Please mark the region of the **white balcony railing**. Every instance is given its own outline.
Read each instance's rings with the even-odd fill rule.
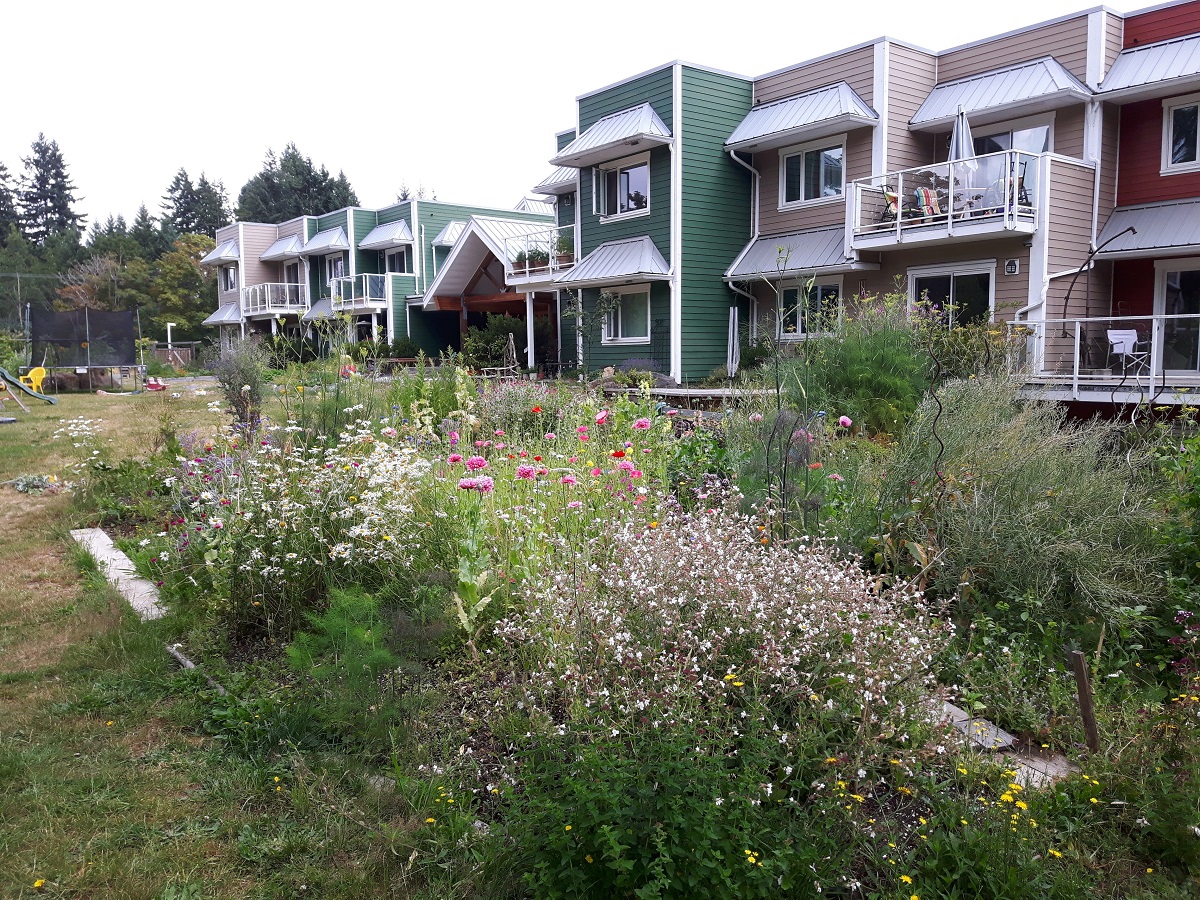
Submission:
[[[241,301],[243,313],[248,315],[270,313],[302,313],[309,308],[307,285],[292,283],[263,283],[242,288]]]
[[[378,310],[387,308],[392,299],[392,272],[383,274],[362,274],[333,279],[330,283],[333,311]]]
[[[959,160],[912,168],[852,181],[851,228],[856,245],[877,246],[912,239],[927,239],[963,233],[1033,231],[1037,225],[1037,197],[1044,156],[1012,150]]]
[[[1200,383],[1200,314],[1087,317],[1007,322],[1010,332],[1024,335],[1024,341],[1017,341],[1017,355],[1011,362],[1014,371],[1018,369],[1071,384],[1075,395],[1081,385],[1140,384],[1165,380],[1181,384]]]
[[[558,227],[549,227],[545,230],[505,239],[505,280],[517,279],[546,280],[556,273],[573,267],[577,261],[574,224]]]

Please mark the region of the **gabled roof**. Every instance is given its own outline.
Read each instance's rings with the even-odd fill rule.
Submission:
[[[231,239],[220,243],[200,261],[200,265],[218,265],[236,262],[240,261],[240,254],[238,242]]]
[[[1104,95],[1134,96],[1185,90],[1200,83],[1200,33],[1127,49],[1120,53],[1098,89]]]
[[[463,294],[482,266],[488,263],[489,255],[503,263],[514,259],[519,248],[510,247],[511,252],[506,251],[505,239],[545,233],[552,246],[553,223],[477,216],[471,216],[463,226],[449,254],[425,292],[425,301],[428,308],[432,308],[438,295],[456,297]],[[496,272],[494,277],[503,281],[503,272]]]
[[[259,258],[263,261],[278,261],[290,258],[298,258],[301,254],[304,243],[303,238],[299,235],[293,235],[276,240]]]
[[[326,297],[320,299],[309,308],[301,318],[301,322],[310,322],[333,317],[332,302],[332,298]]]
[[[554,216],[554,208],[553,204],[545,201],[527,197],[523,197],[514,207],[514,211],[525,212],[539,215]]]
[[[215,326],[237,324],[242,321],[241,309],[238,302],[224,304],[216,311],[206,318],[201,324],[208,326]]]
[[[960,106],[968,115],[972,123],[994,121],[1014,116],[1031,114],[1086,101],[1093,93],[1052,57],[1046,57],[936,85],[909,123],[913,129],[933,131],[949,130]]]
[[[670,277],[670,267],[649,237],[637,237],[628,239],[605,242],[597,247],[576,265],[555,280],[556,284],[575,287],[603,286],[654,280],[664,280]]]
[[[763,236],[750,242],[726,272],[725,279],[732,281],[743,281],[763,278],[770,280],[817,272],[841,272],[878,267],[873,264],[861,263],[845,254],[845,228],[839,225],[785,234]]]
[[[455,220],[450,222],[435,236],[431,242],[432,246],[443,247],[450,247],[454,244],[465,227],[466,223],[462,221]]]
[[[671,143],[671,132],[647,102],[634,107],[601,118],[550,160],[551,165],[581,168],[612,160],[649,147]]]
[[[1103,258],[1126,258],[1188,254],[1200,251],[1200,199],[1173,200],[1115,208],[1097,240],[1097,245],[1103,247],[1097,255]],[[1137,232],[1124,234],[1105,246],[1105,242],[1132,226]]]
[[[533,192],[542,195],[558,195],[573,192],[576,186],[577,169],[564,166],[558,166],[544,179],[533,188]]]
[[[753,107],[725,143],[726,150],[764,150],[803,140],[814,139],[852,128],[876,124],[879,116],[845,81],[791,97]]]
[[[321,253],[331,253],[341,250],[349,250],[350,246],[345,229],[340,227],[319,232],[303,245],[302,255],[311,255]]]
[[[376,226],[359,243],[358,248],[368,250],[382,250],[413,243],[413,235],[409,224],[405,219],[394,222]]]

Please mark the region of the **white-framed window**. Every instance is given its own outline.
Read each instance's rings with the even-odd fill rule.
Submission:
[[[593,201],[594,213],[605,219],[649,214],[649,195],[650,153],[644,153],[597,167],[593,173]]]
[[[980,126],[973,135],[974,152],[977,157],[989,157],[978,161],[976,170],[968,176],[968,183],[979,187],[998,186],[998,192],[1002,194],[1009,175],[1009,165],[1015,165],[1022,192],[1017,195],[1018,203],[1023,206],[1035,205],[1038,194],[1038,164],[1026,157],[1017,157],[1015,164],[1012,157],[991,155],[1011,150],[1037,155],[1053,151],[1054,131],[1054,113],[1046,115],[1033,116],[988,126]],[[965,174],[956,167],[955,178]]]
[[[232,292],[237,291],[239,287],[238,274],[238,267],[234,265],[221,267],[221,290],[224,292]]]
[[[412,274],[411,257],[409,248],[405,246],[383,252],[384,260],[384,272],[391,273]]]
[[[981,260],[941,265],[910,268],[908,272],[908,293],[910,304],[910,314],[927,316],[951,327],[991,321],[995,303],[995,260]]]
[[[1200,99],[1200,93],[1179,97],[1163,100],[1164,115],[1163,124],[1161,175],[1200,171]]]
[[[327,283],[344,276],[344,258],[341,252],[324,257],[325,279]]]
[[[615,294],[617,299],[612,309],[608,310],[604,318],[603,325],[602,344],[649,344],[651,323],[650,314],[650,285],[634,285],[606,290],[608,294]]]
[[[817,141],[782,149],[779,158],[779,208],[784,208],[834,200],[842,197],[845,189],[845,157],[846,135],[838,135]]]
[[[842,279],[838,276],[833,278],[821,278],[810,282],[781,286],[779,298],[779,337],[781,341],[802,340],[815,335],[826,334],[834,330],[840,317],[841,305]]]
[[[1155,336],[1158,345],[1155,349],[1158,371],[1194,375],[1200,372],[1200,257],[1159,260],[1155,262],[1156,279],[1154,305],[1154,315],[1166,316]],[[1149,323],[1137,322],[1142,326]]]
[[[291,284],[300,284],[300,262],[286,263],[283,267],[284,283]]]

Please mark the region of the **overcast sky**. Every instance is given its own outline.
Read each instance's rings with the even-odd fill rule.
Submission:
[[[266,150],[294,142],[303,154],[348,177],[365,207],[391,203],[402,183],[434,190],[439,199],[511,207],[548,173],[554,133],[574,125],[574,97],[676,58],[753,76],[886,34],[936,51],[1085,8],[1076,0],[1019,0],[981,5],[952,0],[781,2],[746,6],[745,2],[569,2],[401,2],[213,0],[202,2],[10,2],[5,4],[3,61],[10,92],[0,119],[0,158],[15,175],[39,131],[59,143],[89,222],[119,213],[131,219],[142,201],[156,214],[170,178],[179,168],[223,182],[233,202],[243,182],[260,170]]]

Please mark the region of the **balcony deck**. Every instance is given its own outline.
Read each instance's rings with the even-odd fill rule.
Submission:
[[[301,315],[309,309],[308,285],[292,283],[263,283],[242,288],[241,303],[243,314],[250,319],[292,314]]]
[[[504,239],[504,249],[505,281],[512,287],[536,288],[550,285],[558,275],[574,266],[577,261],[577,249],[574,243],[574,226],[549,227],[545,230]]]

